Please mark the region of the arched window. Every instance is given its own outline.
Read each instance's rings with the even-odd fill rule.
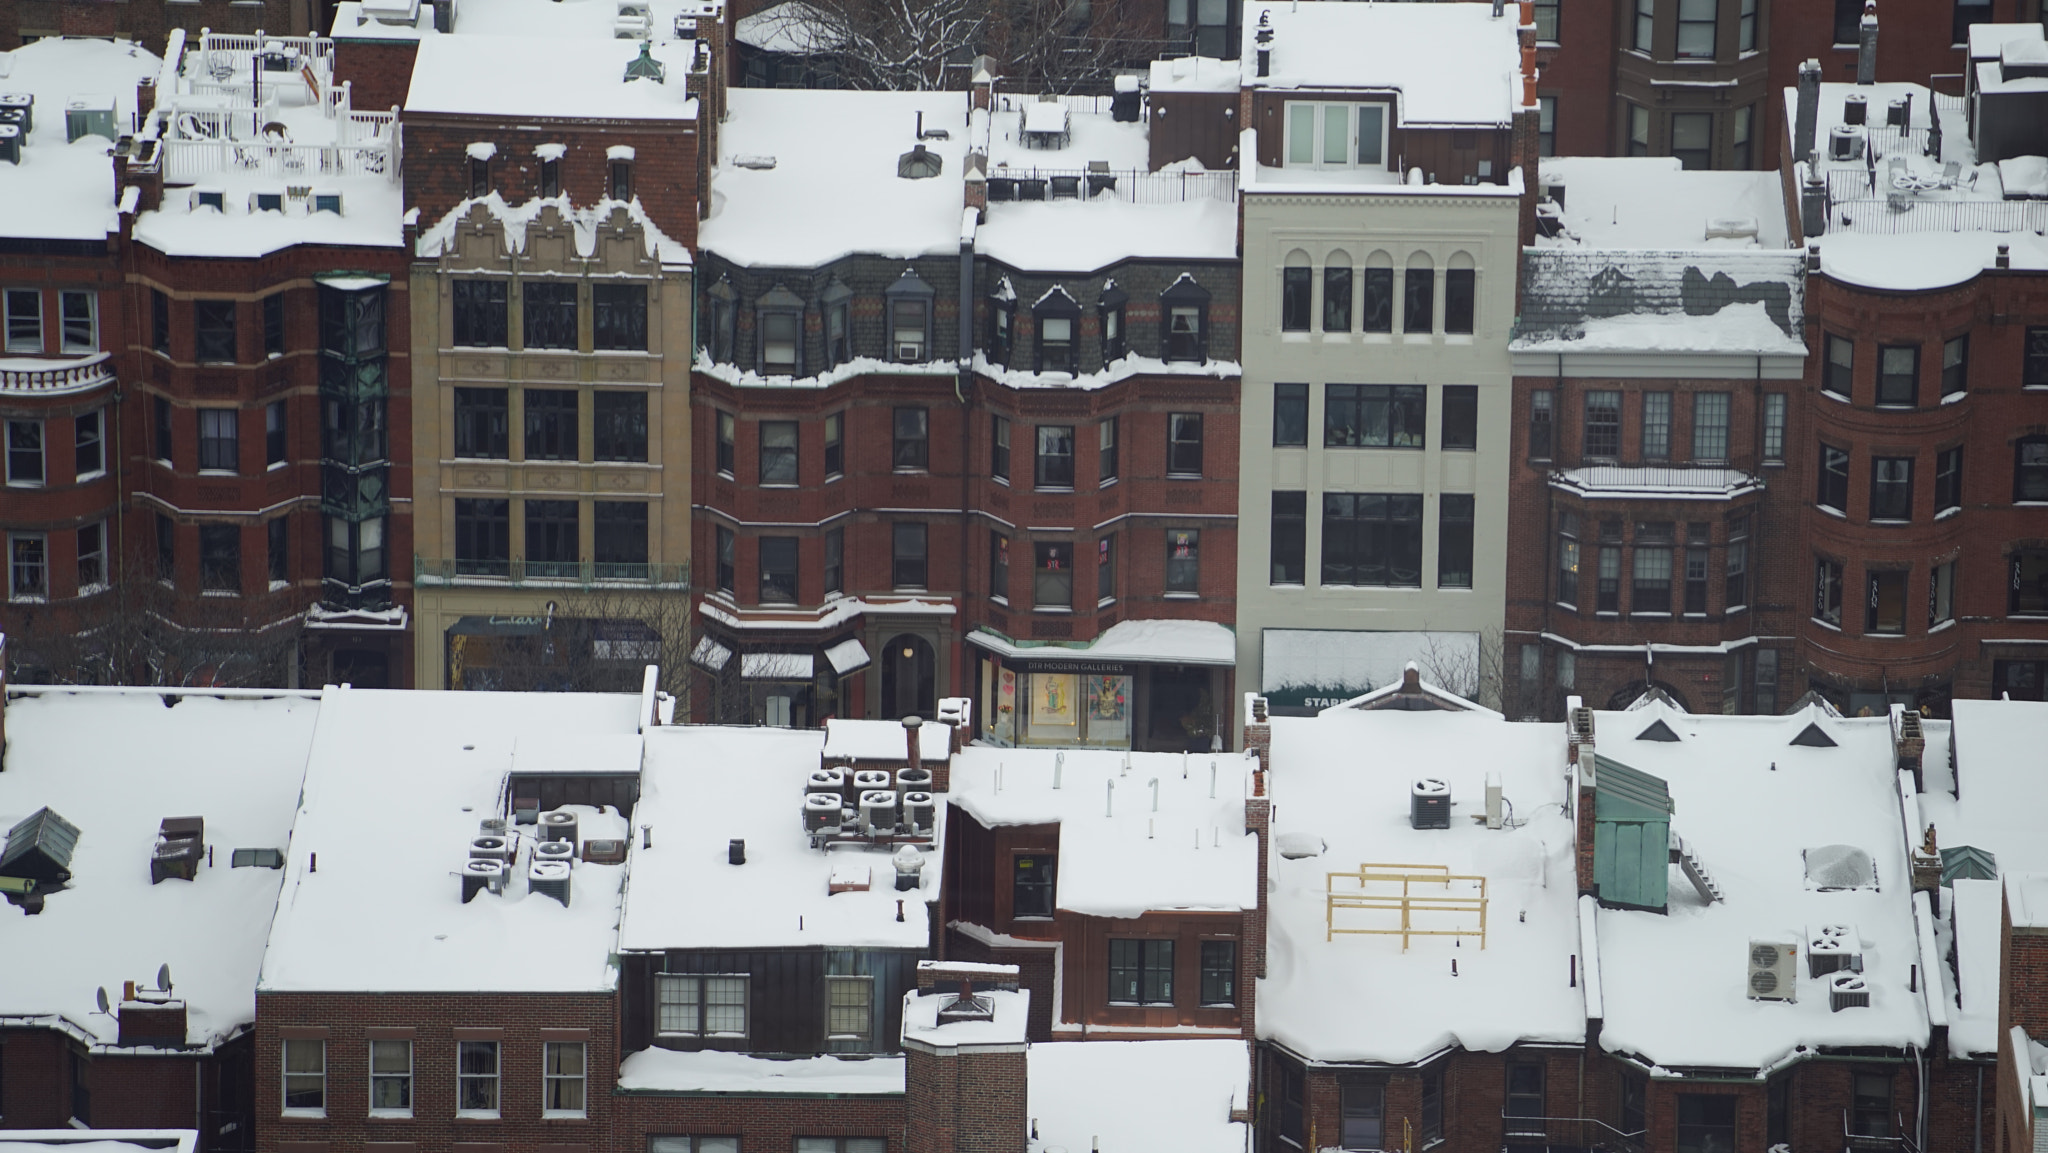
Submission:
[[[1394,301],[1394,271],[1391,256],[1385,250],[1376,250],[1368,256],[1362,278],[1362,331],[1369,333],[1391,333],[1393,329]]]
[[[1326,255],[1323,270],[1322,317],[1322,332],[1347,333],[1352,330],[1352,297],[1353,271],[1351,258],[1345,250],[1337,249]]]
[[[1312,281],[1313,273],[1307,253],[1297,249],[1286,256],[1282,273],[1281,296],[1281,328],[1283,332],[1308,332],[1311,326],[1312,306]]]
[[[1411,334],[1434,332],[1434,318],[1435,278],[1433,262],[1427,253],[1418,252],[1411,255],[1404,275],[1402,332]]]
[[[1445,275],[1444,320],[1444,332],[1454,334],[1469,334],[1474,331],[1476,302],[1476,271],[1474,261],[1468,253],[1460,251],[1451,255]]]

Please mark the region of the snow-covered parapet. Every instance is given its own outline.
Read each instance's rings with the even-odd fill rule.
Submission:
[[[587,258],[595,255],[600,228],[638,227],[645,255],[666,268],[688,267],[692,260],[687,247],[664,232],[647,213],[638,198],[628,202],[607,197],[590,206],[578,207],[567,195],[529,200],[517,206],[510,205],[495,191],[485,196],[466,198],[420,232],[415,253],[422,258],[432,259],[454,254],[456,233],[465,224],[480,228],[494,223],[503,227],[505,248],[514,253],[525,252],[528,229],[537,224],[565,223],[573,229],[577,256]],[[544,215],[552,210],[556,215],[551,219]]]

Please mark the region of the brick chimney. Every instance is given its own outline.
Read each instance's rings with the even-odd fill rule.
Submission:
[[[906,1059],[905,1111],[908,1153],[1025,1153],[1027,1146],[1027,1026],[1030,992],[1016,988],[1017,966],[927,962],[919,964],[918,989],[904,996],[902,1045]]]
[[[1259,772],[1263,774],[1271,771],[1271,730],[1267,698],[1255,692],[1245,692],[1245,716],[1243,728],[1243,746],[1245,752],[1254,754],[1257,758]]]
[[[1581,895],[1594,894],[1596,890],[1594,848],[1596,804],[1595,734],[1592,711],[1576,696],[1567,701],[1568,721],[1568,741],[1571,757],[1576,766],[1575,826],[1576,876],[1578,890]]]
[[[920,743],[923,718],[913,715],[902,718],[901,723],[905,731],[907,752],[906,767],[912,769],[920,768],[922,764]]]
[[[1875,0],[1866,0],[1858,31],[1857,85],[1873,85],[1876,80],[1876,57],[1879,28]]]

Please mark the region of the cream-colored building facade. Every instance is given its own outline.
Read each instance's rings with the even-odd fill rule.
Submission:
[[[1379,186],[1265,192],[1254,185],[1244,189],[1244,350],[1237,623],[1239,685],[1268,693],[1277,709],[1309,711],[1396,679],[1406,660],[1422,662],[1426,675],[1488,696],[1504,619],[1511,366],[1508,350],[1517,278],[1519,188],[1501,185],[1423,187]],[[1379,584],[1330,582],[1325,530],[1336,531],[1326,497],[1420,496],[1420,567]],[[1330,405],[1352,400],[1347,386],[1419,386],[1426,391],[1420,444],[1367,447],[1348,444]],[[1471,556],[1463,584],[1445,565],[1446,498],[1471,497]],[[1446,447],[1447,388],[1476,389],[1471,448]],[[1447,275],[1452,269],[1473,274],[1472,331],[1445,332]],[[1289,267],[1310,269],[1309,329],[1283,331],[1284,282]],[[1302,514],[1298,555],[1275,557],[1275,493],[1296,494]],[[1363,332],[1364,287],[1374,269],[1393,284],[1389,332]],[[1346,331],[1323,330],[1331,268],[1348,270],[1353,318]],[[1406,332],[1409,270],[1429,270],[1433,323],[1422,332]],[[1278,384],[1306,406],[1275,416]],[[1291,542],[1286,509],[1280,509],[1281,537]]]
[[[416,685],[425,688],[589,687],[590,673],[638,685],[642,665],[683,662],[670,649],[689,620],[692,274],[687,254],[614,202],[602,220],[543,206],[529,222],[506,222],[480,203],[437,231],[413,270]],[[566,344],[563,284],[575,287],[575,348],[528,348],[528,296],[554,304],[555,344]],[[635,288],[644,290],[643,348],[619,347],[633,342]],[[502,337],[490,320],[502,297]]]

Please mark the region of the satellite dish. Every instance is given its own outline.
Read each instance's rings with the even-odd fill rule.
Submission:
[[[110,1012],[110,1002],[105,987],[99,987],[97,990],[97,1000],[98,1008],[101,1013],[105,1014]]]
[[[169,967],[167,963],[160,966],[157,976],[157,986],[162,991],[168,993],[172,987]]]

